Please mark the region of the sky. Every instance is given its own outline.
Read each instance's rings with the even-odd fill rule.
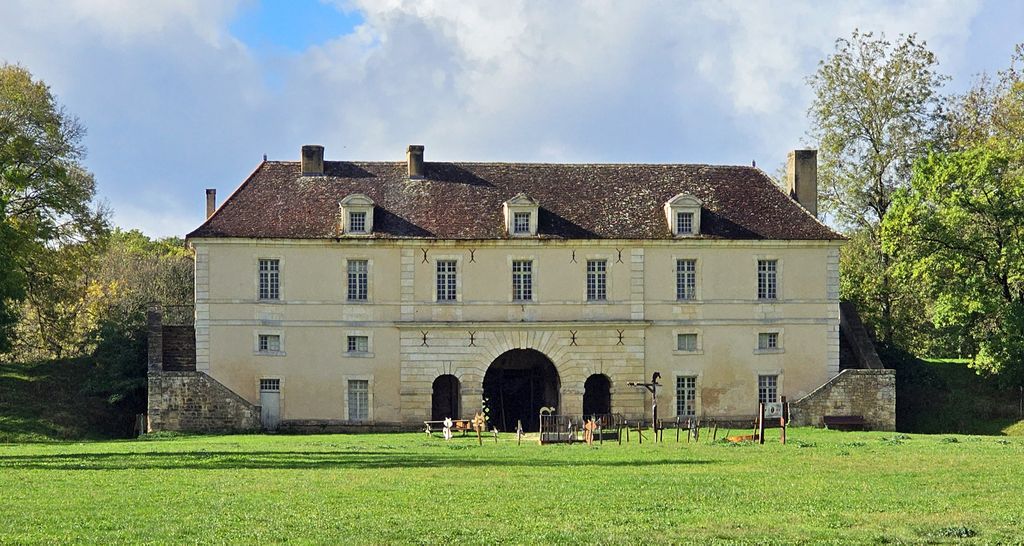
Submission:
[[[624,0],[474,2],[466,0],[3,0],[0,4],[0,62],[18,63],[49,84],[61,104],[87,127],[85,166],[96,176],[99,198],[112,209],[115,225],[157,236],[183,236],[203,222],[206,188],[216,188],[222,202],[262,160],[298,160],[301,144],[324,144],[326,160],[404,160],[407,144],[425,144],[427,161],[492,161],[751,164],[774,174],[790,149],[808,146],[806,112],[813,99],[805,80],[841,38],[857,29],[895,36],[916,32],[939,57],[941,71],[951,76],[948,92],[965,90],[978,72],[994,72],[1007,66],[1015,43],[1024,41],[1024,1],[682,1]]]

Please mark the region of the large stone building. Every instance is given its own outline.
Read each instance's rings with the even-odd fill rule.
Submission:
[[[626,385],[660,372],[664,386],[658,397],[662,415],[731,419],[753,416],[760,401],[796,400],[836,382],[840,373],[839,236],[816,219],[816,153],[809,149],[790,153],[786,192],[756,167],[700,165],[464,163],[425,162],[423,146],[409,146],[405,162],[324,161],[322,146],[303,146],[301,161],[264,161],[218,209],[209,190],[206,222],[186,237],[196,257],[195,368],[178,374],[151,366],[151,428],[166,428],[269,427],[347,426],[406,427],[434,418],[471,416],[486,399],[496,426],[510,431],[518,420],[535,429],[538,409],[547,406],[569,415],[603,413],[642,416],[651,402],[645,390]],[[879,389],[883,415],[877,426],[889,428],[889,386]],[[847,398],[820,411],[844,412]],[[182,423],[203,413],[219,421]]]

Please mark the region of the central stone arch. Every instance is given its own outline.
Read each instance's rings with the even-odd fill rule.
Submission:
[[[522,422],[525,431],[531,432],[539,430],[539,410],[543,407],[552,407],[559,408],[561,380],[554,364],[544,353],[533,349],[511,349],[498,356],[489,366],[483,379],[483,395],[487,400],[492,425],[503,431],[515,431],[518,420]]]

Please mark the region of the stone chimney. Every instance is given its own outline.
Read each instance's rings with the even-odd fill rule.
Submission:
[[[410,179],[420,179],[424,178],[424,145],[409,145],[407,149],[408,174]]]
[[[793,150],[788,154],[786,170],[786,189],[789,195],[813,215],[817,217],[817,199],[818,195],[817,182],[817,149]]]
[[[324,147],[320,145],[303,145],[301,149],[301,172],[303,176],[322,176],[324,173]]]
[[[216,189],[206,189],[206,218],[209,219],[214,213],[216,209]]]

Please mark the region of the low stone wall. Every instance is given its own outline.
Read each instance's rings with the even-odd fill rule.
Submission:
[[[847,369],[799,400],[790,404],[791,424],[798,426],[821,426],[823,416],[863,416],[871,430],[894,431],[896,424],[895,370],[881,369]]]
[[[256,431],[260,429],[260,409],[204,373],[193,371],[150,371],[148,381],[148,431],[213,432],[233,432]]]

